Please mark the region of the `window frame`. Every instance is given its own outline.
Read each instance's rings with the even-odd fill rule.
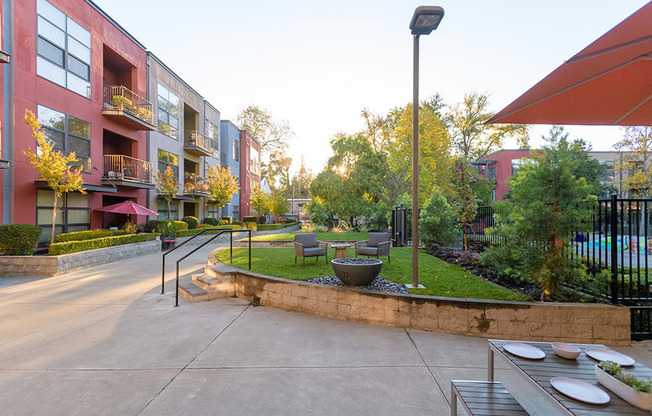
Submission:
[[[240,160],[240,141],[236,139],[234,139],[233,142],[233,160],[237,162],[241,161]]]
[[[71,166],[76,166],[80,165],[83,167],[82,172],[86,173],[90,173],[92,168],[92,124],[89,122],[78,117],[73,116],[43,105],[37,103],[37,116],[39,116],[39,121],[42,121],[40,115],[40,109],[42,108],[62,115],[64,120],[64,130],[61,130],[55,127],[45,125],[41,122],[41,126],[44,131],[48,130],[64,134],[64,148],[60,149],[55,142],[54,150],[58,150],[68,154],[72,152],[70,149],[70,136],[78,140],[88,141],[89,155],[82,155],[75,151],[76,156],[80,159],[78,164],[74,164]],[[69,132],[69,118],[73,118],[87,124],[88,126],[88,138],[74,133]],[[83,159],[86,159],[85,164]]]
[[[176,178],[179,182],[179,166],[178,162],[180,156],[172,152],[161,149],[158,149],[157,156],[157,163],[158,161],[157,167],[159,172],[164,173],[168,166],[172,167]],[[171,155],[176,156],[177,160],[177,165],[173,164],[171,160]],[[161,161],[161,153],[165,153],[167,156],[167,161]],[[166,167],[162,170],[161,168],[162,163]]]
[[[180,102],[179,97],[162,84],[157,84],[157,131],[170,137],[180,141]],[[172,127],[170,123],[170,117],[177,119],[177,127]],[[175,116],[170,113],[170,107],[175,107],[177,111]],[[177,102],[176,107],[169,98],[174,97]],[[176,135],[170,134],[171,128],[176,128]],[[162,120],[161,112],[166,115],[167,121]],[[162,124],[168,127],[166,129],[162,129]],[[162,94],[162,90],[166,93],[167,94]]]
[[[91,229],[91,202],[89,194],[79,194],[83,197],[87,197],[88,207],[68,207],[68,194],[63,194],[61,198],[58,199],[57,209],[58,207],[57,218],[61,214],[61,224],[55,223],[55,236],[63,233],[67,233],[71,227],[80,227],[87,226],[87,229]],[[38,205],[38,192],[55,192],[50,189],[37,189],[36,208],[36,213],[35,224],[43,229],[40,242],[44,242],[43,237],[49,237],[51,233],[51,220],[46,223],[39,223],[39,210],[47,210],[50,218],[53,209],[52,205]],[[69,223],[69,211],[88,211],[88,223]],[[58,229],[60,229],[61,233],[57,233]]]

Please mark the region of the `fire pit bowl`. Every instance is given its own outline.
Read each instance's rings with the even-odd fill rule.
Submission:
[[[376,259],[358,258],[342,258],[330,260],[336,276],[346,285],[355,286],[364,286],[370,284],[379,274],[383,264],[381,260]]]

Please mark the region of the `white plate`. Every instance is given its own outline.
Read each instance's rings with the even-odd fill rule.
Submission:
[[[628,356],[624,354],[611,350],[603,348],[587,348],[585,351],[588,356],[598,361],[611,361],[615,363],[625,367],[632,366],[635,364],[635,360]]]
[[[545,357],[545,353],[540,349],[529,344],[516,342],[508,342],[503,345],[503,347],[505,350],[514,355],[524,358],[536,360],[542,359]]]
[[[610,400],[610,396],[604,391],[598,387],[581,380],[565,377],[555,377],[550,380],[551,385],[559,392],[567,396],[580,401],[591,404],[607,404]]]

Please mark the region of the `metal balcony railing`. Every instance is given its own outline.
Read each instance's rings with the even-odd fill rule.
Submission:
[[[153,105],[147,100],[123,86],[104,86],[104,107],[110,109],[121,110],[151,125],[154,125],[153,110]]]
[[[184,194],[197,194],[210,195],[209,184],[206,178],[201,177],[193,174],[184,174]]]
[[[122,155],[104,155],[104,171],[103,176],[106,178],[120,180],[139,182],[147,184],[153,184],[152,173],[152,166],[151,162],[146,161]]]
[[[199,147],[207,153],[212,153],[211,139],[196,130],[186,130],[184,137],[184,144],[186,145]]]

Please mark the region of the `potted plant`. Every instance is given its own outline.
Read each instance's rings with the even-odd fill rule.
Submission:
[[[602,361],[595,366],[596,378],[598,382],[629,403],[643,410],[652,410],[652,382],[649,380],[642,380],[629,373],[623,371],[619,364],[609,361]]]

